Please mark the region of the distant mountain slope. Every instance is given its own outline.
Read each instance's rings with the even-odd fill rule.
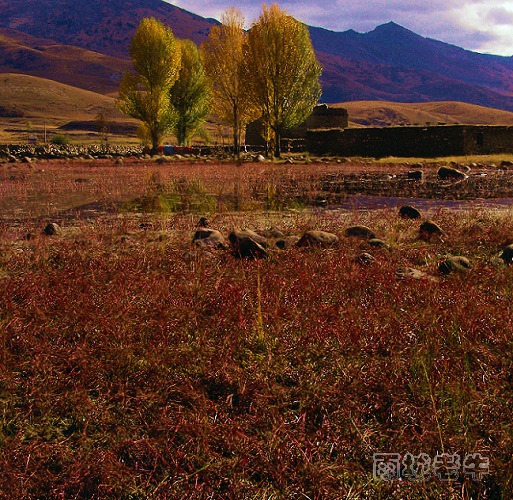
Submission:
[[[60,44],[48,39],[38,38],[13,30],[5,29],[0,29],[0,72],[19,73],[42,77],[42,78],[51,77],[62,83],[106,94],[117,92],[122,72],[130,65],[128,61],[103,54],[72,46]]]
[[[503,94],[486,87],[450,78],[435,72],[407,67],[391,66],[360,60],[346,59],[338,56],[317,52],[318,57],[323,67],[322,83],[323,91],[322,100],[326,102],[335,102],[361,100],[386,100],[400,102],[459,101],[500,109],[513,111],[513,96]]]
[[[392,22],[376,28],[371,32],[363,34],[350,30],[345,32],[337,32],[311,27],[310,32],[313,44],[316,50],[348,60],[365,62],[395,68],[405,68],[430,72],[451,80],[478,86],[483,86],[496,92],[511,96],[513,91],[513,57],[504,57],[477,53],[449,44],[420,36]]]
[[[189,38],[198,43],[206,39],[211,26],[217,22],[186,11],[161,0],[0,0],[0,28],[8,28],[23,32],[36,37],[51,39],[63,44],[72,45],[122,58],[128,58],[128,45],[140,20],[145,17],[155,17],[172,27],[174,34],[180,38]]]

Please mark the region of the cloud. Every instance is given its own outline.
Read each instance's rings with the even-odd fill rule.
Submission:
[[[299,19],[310,25],[319,26],[336,31],[343,31],[351,29],[361,32],[367,32],[386,22],[393,21],[420,35],[450,43],[475,51],[507,55],[513,54],[513,8],[511,0],[356,0],[349,2],[345,0],[337,0],[329,3],[317,0],[280,1],[280,6]],[[169,2],[205,17],[220,18],[222,12],[234,3],[224,0],[179,0]],[[241,9],[250,25],[260,14],[262,2],[258,0],[244,0],[236,3],[236,7]]]

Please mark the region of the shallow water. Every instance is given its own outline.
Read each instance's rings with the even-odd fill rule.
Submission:
[[[480,208],[499,208],[506,209],[513,208],[513,198],[507,198],[484,199],[466,200],[429,199],[417,198],[394,197],[359,195],[348,195],[346,199],[343,203],[327,207],[328,210],[353,210],[360,211],[393,208],[399,208],[404,205],[410,205],[420,210],[436,210],[442,208],[446,208],[454,210],[464,210]]]

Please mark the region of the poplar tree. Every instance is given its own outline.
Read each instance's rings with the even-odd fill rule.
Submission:
[[[196,44],[190,40],[180,40],[179,45],[181,53],[181,65],[178,78],[169,91],[170,102],[174,109],[175,115],[173,130],[179,145],[190,145],[193,136],[203,125],[210,110],[210,96],[207,79]]]
[[[240,149],[241,136],[247,123],[257,117],[252,102],[248,98],[248,83],[246,79],[244,56],[244,47],[248,34],[244,31],[245,19],[240,10],[232,7],[227,9],[222,16],[222,23],[211,28],[208,39],[201,48],[205,69],[212,86],[212,93],[215,113],[225,123],[232,127],[234,154],[238,156]]]
[[[264,128],[270,131],[274,141],[274,156],[279,157],[281,153],[280,142],[284,131],[300,124],[310,115],[321,94],[319,79],[322,69],[316,58],[307,26],[293,18],[275,4],[269,7],[264,3],[262,14],[249,30],[245,56],[246,79],[250,85],[249,102],[259,110]]]
[[[131,42],[129,50],[134,71],[129,70],[124,74],[120,84],[119,98],[117,103],[118,109],[130,116],[141,121],[144,129],[151,141],[153,150],[157,150],[165,134],[170,130],[173,120],[173,112],[169,99],[169,90],[178,77],[180,65],[180,51],[177,46],[177,42],[170,28],[164,26],[161,22],[154,18],[144,18],[140,23]]]

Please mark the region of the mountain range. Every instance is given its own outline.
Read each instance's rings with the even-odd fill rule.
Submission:
[[[25,74],[49,79],[106,95],[115,95],[122,72],[130,65],[128,47],[136,27],[143,17],[157,17],[171,28],[178,38],[190,38],[199,44],[207,38],[209,30],[217,21],[191,13],[161,0],[87,0],[0,0],[0,72]],[[402,102],[458,101],[513,111],[513,58],[475,53],[450,44],[420,36],[393,22],[379,26],[366,34],[351,30],[338,32],[310,26],[311,39],[323,69],[322,77],[323,101],[328,103],[363,100],[377,100]]]

